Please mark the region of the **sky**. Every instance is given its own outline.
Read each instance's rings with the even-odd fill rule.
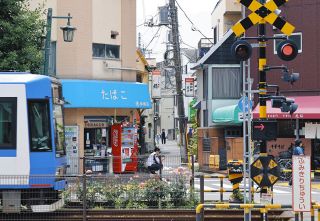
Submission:
[[[150,57],[157,58],[157,61],[162,61],[165,50],[165,45],[168,28],[162,26],[158,31],[159,27],[147,27],[143,25],[144,21],[156,16],[153,19],[154,23],[157,24],[158,18],[157,13],[158,15],[158,7],[163,6],[169,1],[167,0],[137,0],[137,35],[141,32],[141,43],[145,48],[148,44],[147,50],[152,50]],[[193,29],[198,29],[207,37],[212,38],[213,32],[211,28],[211,13],[218,0],[176,0],[195,26]],[[178,8],[179,31],[182,39],[181,47],[188,48],[196,48],[199,40],[204,37],[202,34],[197,31],[192,31],[192,25],[181,10]],[[149,57],[148,52],[145,57]],[[137,40],[138,42],[138,35]]]

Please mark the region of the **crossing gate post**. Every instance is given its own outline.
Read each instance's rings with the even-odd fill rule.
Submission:
[[[239,189],[239,186],[241,182],[243,179],[243,166],[242,161],[238,160],[232,160],[234,161],[229,161],[227,166],[228,168],[228,178],[229,180],[232,184],[233,197],[235,201],[241,201],[240,197],[241,193]]]

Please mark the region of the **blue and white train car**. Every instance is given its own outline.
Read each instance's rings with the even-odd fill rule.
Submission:
[[[20,212],[20,205],[32,205],[52,203],[57,197],[58,191],[64,189],[66,182],[62,177],[66,170],[66,163],[64,137],[63,102],[61,84],[55,79],[46,76],[27,73],[7,72],[0,72],[0,191],[2,211]]]

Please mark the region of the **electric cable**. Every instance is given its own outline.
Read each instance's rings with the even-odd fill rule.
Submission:
[[[159,32],[162,26],[160,26],[150,41],[145,48],[146,49],[149,47],[152,42],[157,36],[157,35]],[[158,37],[159,37],[159,36],[158,35]]]
[[[182,8],[178,2],[177,0],[175,0],[175,1],[180,9],[184,14],[185,16],[193,26],[194,28],[195,26],[195,30],[199,32],[201,35],[207,39],[212,43],[214,43],[206,36],[197,28],[196,27],[194,24],[183,9]]]

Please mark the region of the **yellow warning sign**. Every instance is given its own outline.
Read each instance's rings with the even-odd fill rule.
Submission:
[[[273,160],[271,159],[269,163],[268,168],[271,169],[275,167],[277,167],[277,163]]]
[[[279,178],[271,174],[268,174],[268,177],[271,184],[274,184],[277,180]]]
[[[260,184],[261,183],[263,178],[263,174],[259,174],[261,175],[258,175],[254,177],[253,178],[254,181],[258,184]]]
[[[263,167],[261,161],[259,159],[255,162],[254,162],[253,166],[259,169],[262,169]]]

